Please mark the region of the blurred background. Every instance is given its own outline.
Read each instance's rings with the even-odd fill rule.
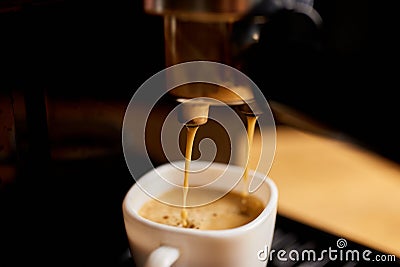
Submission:
[[[121,129],[125,109],[136,89],[148,78],[165,67],[163,22],[161,17],[144,14],[142,1],[134,0],[107,1],[29,0],[0,0],[0,176],[1,266],[12,266],[22,259],[51,266],[57,261],[82,265],[102,263],[115,266],[126,249],[126,243],[121,210],[122,199],[133,182],[124,160],[121,143]],[[275,107],[276,123],[351,141],[397,165],[400,161],[397,91],[399,87],[395,16],[391,17],[389,1],[379,2],[379,7],[371,1],[315,0],[314,7],[323,19],[322,27],[316,27],[307,16],[286,10],[276,12],[263,27],[258,42],[244,53],[246,74],[255,82]]]

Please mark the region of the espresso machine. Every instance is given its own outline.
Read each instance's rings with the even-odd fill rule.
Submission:
[[[144,9],[147,14],[162,16],[164,25],[165,66],[169,67],[181,63],[193,61],[209,61],[222,63],[237,69],[245,73],[250,69],[248,60],[249,52],[259,42],[261,30],[273,14],[283,10],[289,10],[306,15],[316,25],[320,25],[322,21],[319,15],[313,8],[313,1],[280,1],[258,0],[241,0],[227,1],[221,0],[215,1],[211,0],[193,1],[165,0],[144,0]],[[249,112],[249,106],[241,104],[248,101],[254,102],[254,92],[250,89],[238,88],[228,90],[222,86],[211,86],[207,84],[190,84],[175,88],[168,93],[177,100],[189,99],[200,97],[209,97],[223,102],[229,105],[240,106],[243,112]],[[192,116],[204,117],[201,109],[197,109],[199,113]],[[220,74],[214,74],[221,76],[221,80],[230,79]],[[252,108],[258,110],[257,103]]]
[[[257,116],[259,124],[264,120],[269,133],[274,132],[274,118],[270,109],[281,108],[277,105],[272,106],[265,98],[265,88],[259,88],[252,81],[250,76],[248,80],[236,79],[231,68],[245,75],[250,75],[253,70],[263,66],[251,61],[252,55],[257,54],[256,48],[260,40],[263,28],[271,22],[274,15],[279,12],[286,11],[300,14],[317,28],[322,22],[320,16],[313,8],[313,1],[279,1],[259,0],[211,1],[213,0],[193,1],[159,0],[143,0],[144,12],[149,16],[157,16],[162,18],[163,22],[165,66],[168,72],[167,83],[179,84],[178,79],[187,81],[189,77],[196,81],[211,79],[212,83],[196,82],[188,82],[170,89],[166,94],[168,99],[178,105],[178,120],[187,126],[202,125],[209,133],[215,133],[211,138],[217,143],[227,143],[216,132],[214,124],[206,124],[210,112],[215,109],[217,113],[223,113],[219,106],[230,106],[244,122],[242,126],[246,124],[246,116]],[[230,156],[233,164],[243,165],[246,160],[246,151],[240,150],[233,152],[224,148],[219,150],[216,159],[226,163]],[[232,138],[230,147],[247,147],[246,134],[240,133],[239,125],[237,130],[233,130],[234,134],[228,133]],[[195,63],[193,62],[205,62],[203,67],[200,63],[195,71],[190,71],[174,66]],[[267,156],[270,160],[264,159],[259,162],[267,162],[261,171],[267,172],[271,164],[274,151],[269,151]],[[268,136],[264,135],[265,144],[270,147],[275,147],[275,134]],[[154,153],[153,157],[160,163],[166,159]],[[150,151],[161,151],[159,147],[150,147]],[[223,121],[230,121],[230,115],[226,115]],[[206,62],[221,64],[216,66]],[[314,125],[303,123],[306,127]]]

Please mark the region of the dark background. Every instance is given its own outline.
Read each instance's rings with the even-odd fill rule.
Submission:
[[[0,188],[1,235],[0,266],[12,266],[22,261],[44,265],[74,264],[80,266],[101,264],[111,266],[117,265],[127,247],[123,225],[121,207],[123,196],[133,183],[123,158],[120,138],[123,114],[127,104],[136,89],[149,77],[164,68],[163,31],[161,18],[143,14],[141,1],[56,1],[0,1],[0,98],[12,108],[7,114],[6,105],[0,108],[16,123],[11,127],[15,137],[7,154],[1,158],[1,165],[14,167],[15,171],[8,179],[4,178]],[[393,9],[387,0],[378,2],[355,0],[315,0],[315,7],[322,17],[323,25],[318,29],[305,16],[286,11],[275,13],[262,31],[260,42],[246,53],[246,71],[270,100],[285,104],[345,135],[355,142],[396,163],[400,163],[397,91],[399,87],[398,76],[398,47],[395,41],[397,31]]]

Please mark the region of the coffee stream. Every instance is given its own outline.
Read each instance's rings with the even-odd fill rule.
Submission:
[[[199,126],[186,126],[187,130],[187,138],[186,142],[185,161],[184,179],[183,188],[183,207],[181,213],[182,225],[183,227],[187,227],[188,225],[186,205],[187,203],[187,198],[189,183],[189,177],[188,179],[190,168],[190,164],[192,155],[192,151],[194,139]]]
[[[186,207],[187,205],[187,197],[189,186],[189,179],[190,165],[192,154],[193,145],[195,136],[199,126],[186,126],[187,132],[187,136],[185,152],[185,168],[184,172],[183,195],[183,207],[181,211],[181,223],[183,227],[188,227],[188,215]],[[247,211],[248,189],[248,176],[249,162],[253,140],[255,127],[257,120],[257,116],[251,115],[247,115],[247,132],[248,142],[247,159],[243,176],[244,186],[242,193],[242,211]]]
[[[246,163],[243,177],[244,187],[242,193],[242,204],[246,204],[247,200],[248,192],[248,188],[249,184],[248,177],[249,166],[251,151],[253,143],[253,140],[255,128],[257,120],[257,116],[255,116],[247,115],[247,132],[248,142],[247,159]]]

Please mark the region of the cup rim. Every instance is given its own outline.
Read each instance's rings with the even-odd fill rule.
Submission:
[[[262,183],[267,185],[270,192],[270,197],[264,209],[255,219],[248,223],[234,228],[213,230],[208,230],[177,227],[175,226],[166,225],[149,220],[140,216],[136,210],[127,204],[127,200],[135,189],[139,189],[143,194],[149,195],[135,182],[128,191],[123,201],[123,206],[124,214],[128,215],[140,223],[151,227],[157,229],[164,231],[184,234],[204,236],[216,236],[237,235],[246,232],[262,223],[270,217],[273,213],[275,208],[277,208],[278,196],[278,190],[274,181],[266,174],[265,174],[251,170],[249,172],[259,179],[263,179]],[[155,172],[161,172],[174,166],[170,163],[166,163],[164,164],[152,169],[143,175],[140,179],[150,179]],[[227,164],[215,162],[209,168],[226,169]],[[243,171],[243,167],[234,165],[230,165],[229,168],[237,169],[239,171]]]

